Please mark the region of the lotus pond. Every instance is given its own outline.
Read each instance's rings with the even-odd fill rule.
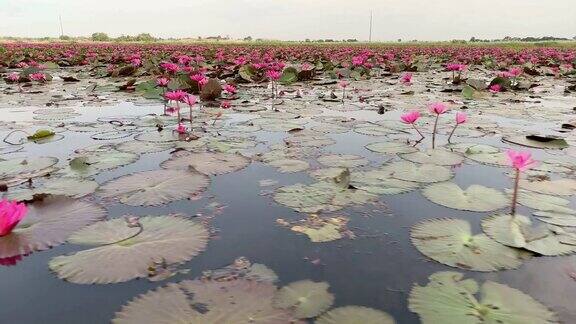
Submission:
[[[574,50],[541,49],[512,52],[501,49],[462,49],[464,55],[456,48],[315,48],[308,58],[301,48],[229,48],[177,47],[53,48],[8,45],[0,67],[6,82],[0,83],[0,186],[2,198],[26,204],[27,214],[9,234],[0,237],[0,318],[7,323],[474,323],[576,323],[576,152],[576,80]],[[506,155],[508,149],[529,152],[537,163],[519,172],[517,193],[514,189],[516,174]],[[510,213],[515,192],[517,203],[515,214]],[[448,109],[434,114],[434,106]]]

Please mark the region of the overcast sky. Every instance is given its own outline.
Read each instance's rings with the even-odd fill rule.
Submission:
[[[249,35],[255,38],[294,40],[329,38],[337,39],[350,38],[364,40],[368,38],[370,10],[373,12],[373,40],[441,40],[479,38],[501,38],[505,36],[549,36],[576,37],[576,0],[481,0],[477,1],[457,0],[167,0],[163,1],[119,0],[0,0],[0,36],[56,36],[60,34],[58,18],[61,14],[65,34],[72,36],[89,35],[94,32],[105,32],[112,36],[123,34],[133,35],[144,32],[160,37],[188,37],[226,35],[236,38],[242,38]]]

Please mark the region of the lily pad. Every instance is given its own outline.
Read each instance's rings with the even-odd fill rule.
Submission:
[[[366,145],[366,149],[367,149],[373,152],[384,154],[414,153],[419,150],[414,147],[402,142],[393,142],[379,142],[373,143]]]
[[[102,185],[97,192],[100,197],[117,199],[122,203],[133,206],[157,206],[193,196],[206,188],[209,183],[209,178],[205,175],[196,172],[181,170],[155,170],[151,171],[146,171],[124,176],[110,181]]]
[[[532,135],[524,136],[519,136],[504,137],[503,141],[523,146],[540,149],[564,149],[569,147],[569,145],[565,139],[555,137],[545,136]]]
[[[522,190],[518,190],[518,203],[527,207],[542,211],[548,211],[553,212],[566,213],[571,214],[576,213],[576,210],[569,207],[570,201],[567,199],[550,195],[535,193],[530,191]],[[511,195],[511,191],[507,192]]]
[[[333,309],[318,318],[315,322],[315,324],[396,324],[395,320],[388,314],[382,311],[366,307],[358,306],[346,306]]]
[[[273,284],[244,280],[235,280],[223,282],[213,281],[187,280],[176,284],[172,283],[168,285],[149,292],[136,298],[123,307],[113,320],[113,324],[170,323],[211,323],[234,324],[253,324],[298,323],[287,310],[275,308],[272,304],[272,299],[277,290]]]
[[[161,143],[149,142],[129,141],[118,144],[115,147],[117,151],[136,154],[142,154],[155,153],[165,151],[174,147],[174,143],[168,142],[159,142]]]
[[[477,271],[493,271],[518,268],[524,259],[529,257],[530,253],[503,245],[491,239],[484,234],[472,234],[470,224],[466,221],[458,219],[443,218],[424,221],[413,226],[411,233],[411,241],[421,253],[438,262],[454,267]]]
[[[95,175],[102,171],[111,169],[130,164],[138,160],[139,156],[137,154],[115,151],[117,150],[104,150],[96,149],[76,154],[69,162],[69,166],[61,171],[63,174],[70,176],[87,177]]]
[[[476,324],[487,323],[512,323],[519,324],[523,323],[544,324],[558,323],[557,315],[528,295],[520,291],[502,284],[490,281],[485,281],[480,288],[474,279],[463,280],[464,275],[457,272],[437,272],[430,276],[430,282],[425,286],[415,285],[410,293],[408,302],[410,311],[418,314],[423,324],[434,324],[438,323],[449,324],[472,323]],[[479,293],[479,297],[474,296]]]
[[[457,184],[450,182],[444,182],[430,185],[422,189],[423,195],[431,201],[440,205],[451,208],[479,212],[484,212],[497,210],[505,207],[510,203],[505,194],[498,190],[480,185],[473,185],[463,190]]]
[[[58,161],[58,159],[53,157],[39,157],[35,158],[17,158],[0,161],[0,182],[9,186],[12,185],[18,184],[33,178],[43,176],[56,170],[54,167]]]
[[[26,255],[36,251],[42,251],[61,244],[74,232],[90,224],[102,219],[106,216],[106,210],[98,205],[80,200],[63,197],[49,197],[41,201],[28,205],[28,212],[26,216],[10,234],[0,238],[0,258],[6,258],[21,255]]]
[[[49,263],[50,269],[56,273],[59,278],[78,284],[102,284],[122,282],[147,276],[149,266],[155,262],[162,262],[168,264],[173,264],[187,261],[202,252],[207,244],[209,236],[207,229],[199,223],[185,218],[173,215],[166,216],[148,216],[138,219],[140,226],[130,226],[123,218],[118,218],[96,223],[77,232],[68,239],[69,243],[96,246],[90,249],[84,250],[68,255],[55,257]]]
[[[576,227],[576,214],[570,214],[554,212],[538,211],[532,214],[537,217],[540,221],[550,224],[559,226]]]
[[[281,204],[301,212],[309,213],[313,213],[321,211],[337,211],[349,205],[358,204],[363,204],[375,199],[375,195],[362,190],[343,188],[334,183],[326,182],[319,182],[309,185],[297,184],[280,188],[274,196],[274,200]]]
[[[453,174],[451,170],[445,167],[432,164],[421,164],[405,161],[400,161],[398,162],[394,162],[383,166],[382,170],[390,172],[392,177],[400,180],[424,183],[430,183],[447,181],[453,177]]]
[[[419,188],[420,184],[416,182],[401,180],[392,178],[392,172],[384,170],[371,170],[373,171],[355,172],[352,174],[350,184],[356,188],[375,194],[381,194],[392,195],[406,193]]]
[[[304,171],[309,168],[309,163],[305,161],[301,160],[293,159],[273,159],[275,160],[270,160],[267,164],[277,168],[280,172],[285,173],[291,173]]]
[[[328,167],[335,167],[352,168],[366,165],[370,162],[365,158],[360,156],[348,154],[336,154],[332,155],[325,155],[318,158],[318,162]]]
[[[527,217],[520,215],[513,216],[509,215],[494,215],[482,220],[482,226],[484,231],[495,240],[508,246],[518,247],[544,255],[550,256],[570,254],[576,251],[576,234],[573,232],[569,232],[558,226],[543,224],[536,226],[532,226],[531,220]]]
[[[399,156],[404,159],[415,163],[428,164],[433,164],[443,166],[448,166],[457,165],[462,163],[464,159],[461,155],[444,149],[432,149],[422,152],[416,152],[412,153],[400,154]]]
[[[166,169],[181,170],[187,170],[191,169],[207,175],[219,175],[234,172],[244,168],[250,163],[249,159],[239,154],[217,153],[195,153],[184,151],[178,151],[180,152],[173,153],[170,159],[165,161],[161,165],[161,167]]]
[[[92,193],[97,189],[98,183],[92,180],[73,178],[61,177],[63,178],[57,178],[46,180],[39,185],[35,182],[33,187],[15,188],[8,191],[6,194],[7,199],[22,201],[33,200],[35,195],[69,196],[67,197],[79,198]]]
[[[323,313],[333,304],[334,296],[328,290],[330,285],[325,282],[316,282],[309,280],[302,280],[287,285],[278,290],[273,299],[273,305],[278,308],[291,310],[296,318],[310,318],[315,317]]]
[[[576,180],[565,178],[567,179],[549,180],[536,181],[520,180],[520,188],[523,189],[543,194],[565,196],[570,196],[576,194]]]

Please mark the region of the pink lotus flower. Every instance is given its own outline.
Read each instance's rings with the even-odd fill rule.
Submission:
[[[156,84],[161,87],[166,87],[170,81],[169,79],[164,77],[161,77],[156,80]]]
[[[36,73],[31,73],[29,76],[29,78],[33,81],[43,82],[46,81],[46,75],[44,73],[38,72]]]
[[[499,71],[497,75],[502,78],[511,78],[515,76],[510,72],[508,71],[501,71],[500,73]]]
[[[314,67],[311,63],[305,62],[301,65],[301,69],[304,71],[309,71],[315,68]]]
[[[19,203],[16,201],[0,200],[0,237],[5,236],[11,233],[12,231],[24,217],[26,215],[27,209],[26,205],[22,203]]]
[[[274,70],[268,70],[266,73],[266,77],[271,80],[276,81],[280,79],[282,74],[281,73],[281,72]]]
[[[174,73],[178,72],[179,68],[180,67],[176,64],[169,62],[164,62],[160,64],[160,66],[161,68],[170,73]]]
[[[180,107],[174,106],[169,106],[171,107],[166,107],[165,112],[166,114],[170,115],[174,115],[175,113],[179,113]]]
[[[231,106],[231,102],[227,100],[225,101],[223,101],[220,106],[221,108],[225,109],[229,109]]]
[[[408,73],[403,74],[401,78],[401,83],[405,84],[406,85],[410,85],[412,83],[412,79],[413,75],[411,72],[406,72]]]
[[[15,72],[10,73],[7,77],[7,79],[11,81],[12,82],[17,82],[20,78],[20,77],[19,73]]]
[[[347,88],[349,84],[349,82],[345,80],[341,80],[339,83],[339,86],[342,88]]]
[[[193,95],[187,94],[182,98],[182,102],[187,104],[187,105],[191,107],[195,105],[197,102],[197,98]]]
[[[448,110],[448,108],[444,103],[438,102],[436,102],[429,105],[429,111],[434,114],[438,115],[443,114]]]
[[[420,112],[415,110],[404,114],[400,117],[403,123],[408,124],[414,124],[420,117]]]
[[[176,128],[175,131],[179,134],[186,134],[187,132],[187,128],[183,123],[179,123]]]
[[[176,90],[174,91],[170,91],[165,93],[165,98],[172,101],[182,101],[185,96],[189,95],[185,92],[181,90]]]
[[[529,169],[537,164],[537,162],[531,158],[531,153],[527,151],[521,152],[515,151],[511,149],[506,152],[508,160],[508,164],[515,169],[520,171],[524,171]]]
[[[514,77],[516,77],[520,76],[523,72],[523,70],[519,67],[513,67],[509,69],[509,73]]]
[[[455,71],[459,72],[464,71],[467,67],[468,66],[464,64],[454,63],[450,63],[446,65],[446,69],[449,71]]]
[[[226,84],[224,87],[224,91],[225,91],[230,94],[235,94],[237,93],[237,89],[234,85],[230,84]]]
[[[203,75],[204,74],[198,73],[193,75],[192,76],[191,74],[190,79],[195,81],[199,83],[205,79],[207,78]]]
[[[467,115],[465,113],[461,112],[457,112],[456,115],[456,124],[459,125],[465,123],[467,120]]]
[[[359,66],[363,65],[366,59],[363,55],[357,55],[359,56],[354,56],[352,59],[352,64],[355,66]]]
[[[139,58],[134,58],[130,60],[131,65],[134,65],[132,66],[138,67],[142,64],[142,60]]]
[[[495,94],[501,92],[502,90],[502,86],[499,84],[494,84],[490,86],[489,89],[490,92]]]

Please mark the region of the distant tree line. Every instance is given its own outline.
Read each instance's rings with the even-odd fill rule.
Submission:
[[[485,39],[479,39],[474,37],[470,38],[469,42],[537,42],[560,41],[569,41],[569,38],[555,37],[551,36],[537,37],[513,37],[507,36],[502,39],[491,39],[493,40]],[[576,41],[576,35],[571,39]],[[452,42],[460,42],[459,40],[455,40]]]
[[[140,42],[152,42],[158,40],[158,38],[154,37],[148,33],[141,33],[135,36],[124,35],[114,38],[109,37],[106,33],[100,32],[91,34],[91,40],[99,42],[114,41],[131,42],[129,41]],[[63,36],[59,37],[62,39]]]

